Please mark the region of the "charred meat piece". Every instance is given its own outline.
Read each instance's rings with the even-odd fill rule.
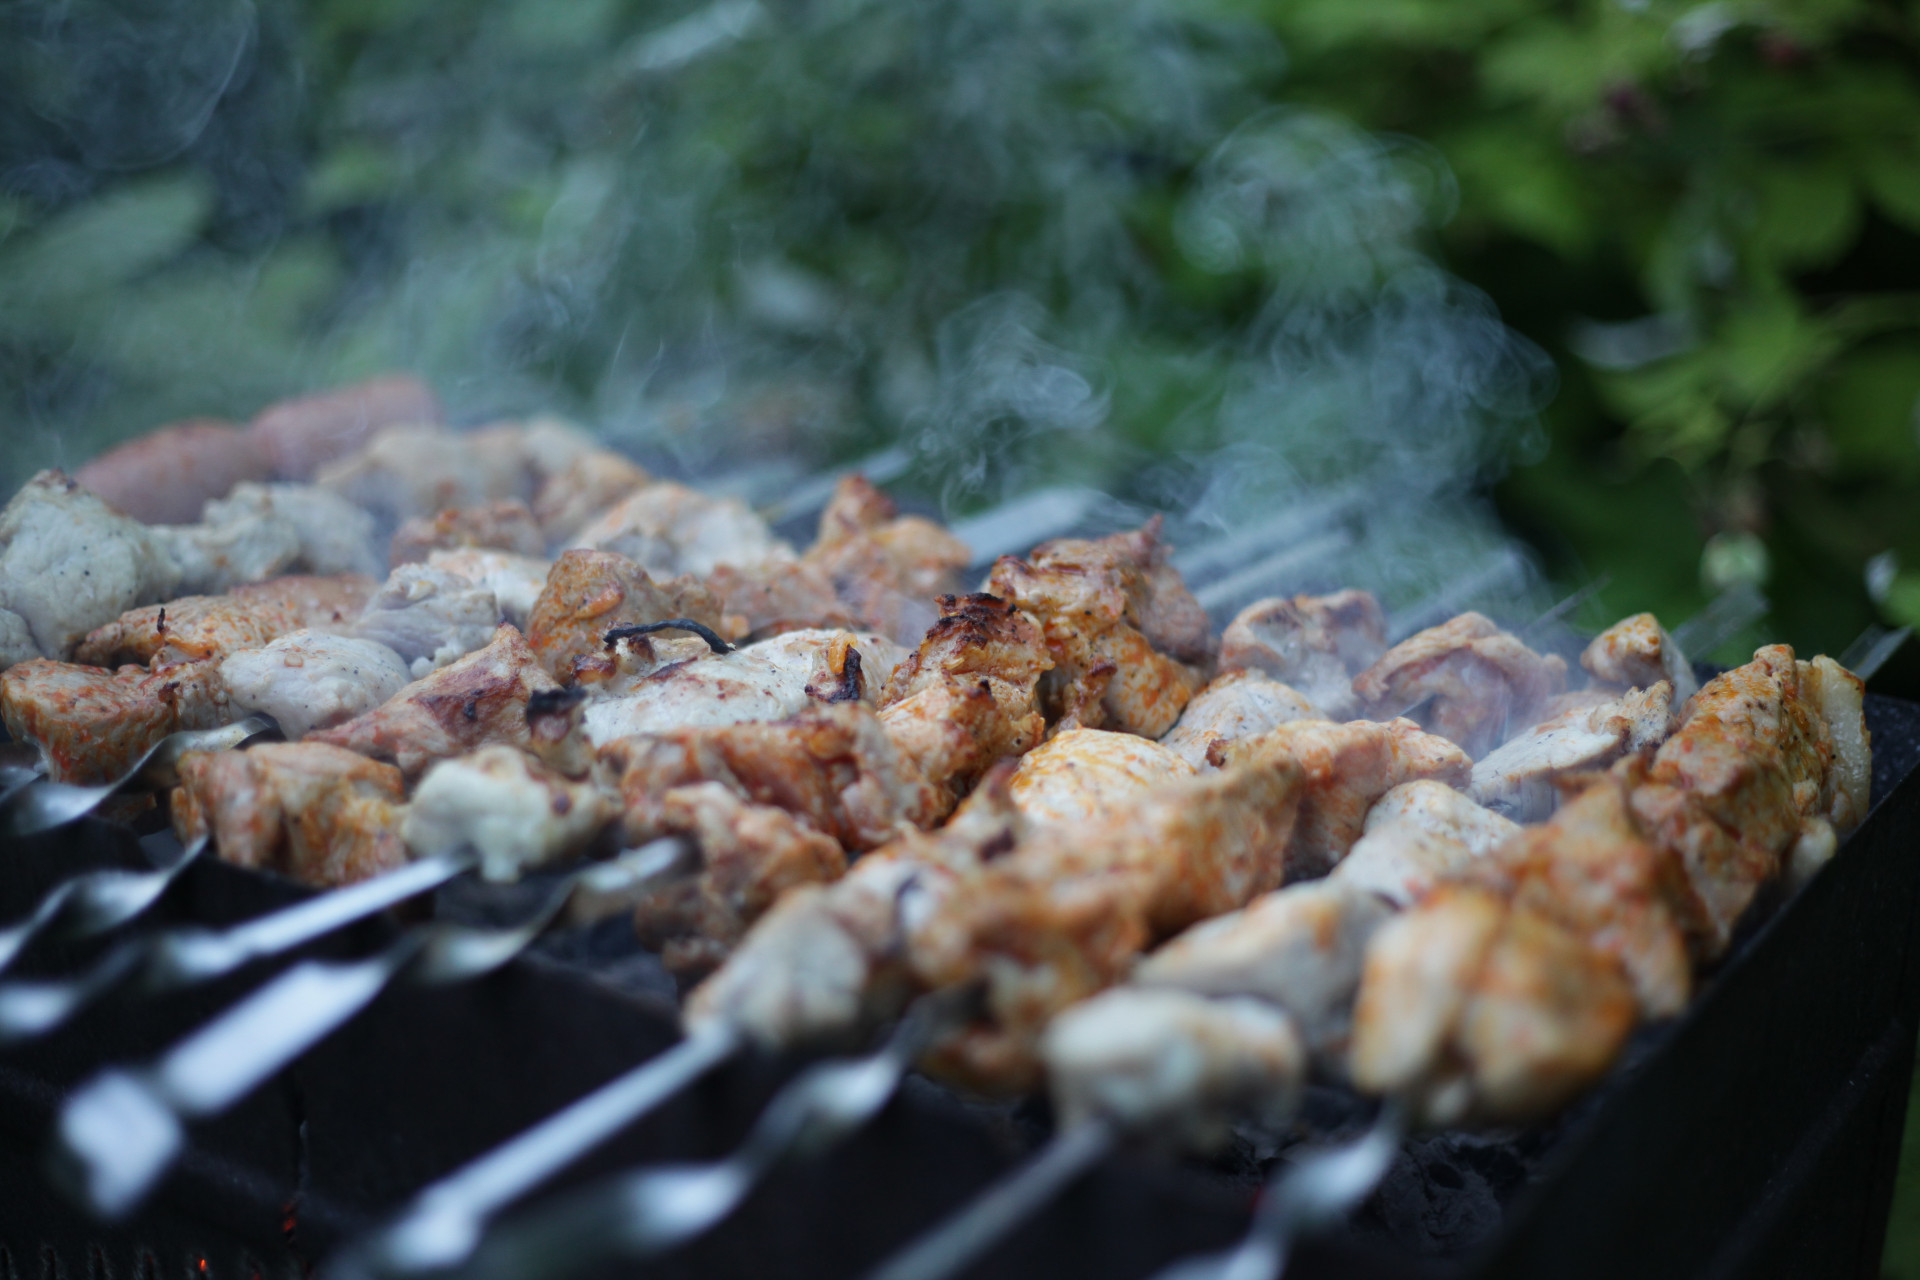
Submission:
[[[914,644],[935,620],[935,601],[960,590],[960,575],[970,563],[971,551],[943,527],[922,517],[899,517],[894,502],[859,475],[843,478],[821,517],[816,541],[803,557],[802,566],[819,574],[860,624],[905,644]]]
[[[197,519],[205,502],[225,496],[237,483],[268,479],[273,465],[255,440],[239,427],[216,419],[197,418],[156,428],[92,460],[74,474],[78,483],[124,513],[147,524],[188,524]]]
[[[628,557],[604,551],[570,550],[559,555],[529,613],[528,640],[552,676],[566,683],[600,683],[617,674],[618,664],[609,651],[605,635],[614,629],[685,617],[716,629],[724,624],[717,601],[705,587],[691,578],[656,579]]]
[[[394,534],[390,544],[389,561],[392,567],[427,561],[432,551],[484,548],[530,557],[543,556],[546,541],[529,507],[517,497],[477,506],[441,509],[436,515],[410,517]]]
[[[754,512],[738,499],[713,497],[672,482],[658,481],[636,490],[584,525],[572,539],[575,548],[613,552],[628,557],[656,576],[669,577],[680,574],[706,575],[722,564],[738,567],[795,560],[793,549],[775,535]]]
[[[339,726],[312,734],[308,741],[331,744],[398,765],[407,778],[417,777],[435,760],[461,756],[491,743],[501,743],[543,754],[543,745],[529,732],[528,702],[535,693],[557,689],[516,629],[502,625],[489,645],[408,685],[381,706]]]
[[[1054,663],[1040,631],[1010,603],[988,594],[941,597],[941,618],[929,629],[915,652],[892,669],[880,700],[881,718],[889,733],[929,780],[946,787],[955,799],[1000,760],[1029,751],[1045,734],[1045,719],[1038,707],[1038,683]]]
[[[95,785],[119,778],[149,748],[173,731],[219,727],[234,718],[215,663],[184,663],[157,671],[128,665],[115,670],[33,659],[0,672],[0,718],[15,741],[32,744],[41,753],[53,781]]]
[[[879,636],[841,631],[796,631],[723,653],[713,653],[699,642],[649,646],[648,651],[667,660],[597,687],[585,707],[585,733],[598,745],[637,734],[785,719],[817,703],[869,702],[902,657],[897,647]]]
[[[1616,766],[1633,786],[1631,804],[1638,822],[1654,843],[1678,853],[1705,913],[1696,951],[1707,959],[1721,954],[1753,897],[1791,861],[1816,866],[1830,856],[1838,838],[1865,814],[1868,739],[1858,711],[1861,683],[1826,657],[1802,664],[1785,645],[1757,650],[1753,661],[1710,680],[1686,706],[1680,725],[1646,764],[1630,758]]]
[[[1671,636],[1652,613],[1640,613],[1616,623],[1593,640],[1581,654],[1580,665],[1600,683],[1646,690],[1664,679],[1673,690],[1672,702],[1677,709],[1699,688],[1690,662]]]
[[[1484,807],[1443,782],[1425,779],[1400,784],[1385,794],[1368,810],[1361,835],[1329,877],[1372,893],[1399,909],[1411,906],[1445,880],[1456,875],[1522,830],[1517,823]]]
[[[1368,948],[1355,1013],[1352,1077],[1359,1089],[1407,1097],[1426,1123],[1445,1126],[1467,1121],[1516,1124],[1551,1112],[1598,1078],[1613,1063],[1635,1022],[1634,990],[1616,962],[1552,919],[1487,889],[1450,884],[1379,928]]]
[[[1388,905],[1356,886],[1325,879],[1291,886],[1261,896],[1242,909],[1199,923],[1148,955],[1132,975],[1136,987],[1180,990],[1200,996],[1250,996],[1286,1011],[1322,1071],[1343,1075],[1351,1037],[1352,1008],[1367,942],[1391,913]]]
[[[1471,764],[1457,746],[1406,721],[1335,723],[1303,719],[1286,724],[1268,733],[1215,750],[1216,763],[1236,765],[1283,765],[1299,770],[1303,778],[1299,818],[1287,854],[1287,880],[1307,879],[1325,874],[1341,860],[1361,834],[1366,815],[1375,802],[1396,786],[1418,779],[1434,779],[1454,785],[1466,782]]]
[[[180,763],[181,783],[172,796],[173,827],[184,844],[209,833],[221,858],[237,865],[274,871],[310,885],[330,887],[354,882],[401,866],[408,858],[399,834],[405,810],[400,771],[355,753],[319,743],[263,744],[247,751],[187,754]]]
[[[1539,821],[1552,812],[1557,800],[1556,780],[1577,772],[1603,768],[1627,753],[1651,750],[1665,740],[1674,723],[1671,685],[1662,680],[1647,688],[1632,690],[1591,707],[1570,709],[1510,739],[1475,763],[1469,790],[1475,800],[1525,822]]]
[[[278,637],[261,647],[239,650],[219,662],[219,675],[228,692],[235,715],[259,711],[271,715],[289,740],[298,740],[314,730],[332,727],[372,710],[398,693],[410,680],[407,664],[393,650],[375,641],[310,630],[297,630]]]
[[[1259,670],[1296,690],[1328,719],[1347,720],[1361,711],[1352,691],[1352,679],[1379,659],[1387,649],[1385,619],[1377,600],[1366,591],[1345,590],[1328,595],[1263,599],[1248,606],[1235,617],[1223,633],[1219,661],[1222,671]]]
[[[723,962],[750,925],[787,892],[801,885],[833,882],[846,872],[847,859],[841,844],[802,817],[776,806],[751,803],[719,781],[670,788],[656,803],[655,830],[687,838],[698,846],[699,872],[649,896],[635,912],[635,927],[642,944],[658,949],[668,970],[684,982],[704,977]]]
[[[1481,614],[1469,612],[1401,641],[1353,681],[1354,692],[1376,717],[1410,714],[1424,727],[1455,742],[1476,758],[1505,740],[1509,723],[1529,723],[1543,703],[1565,687],[1566,664],[1559,656],[1537,654]]]
[[[396,424],[441,422],[443,413],[432,392],[419,380],[403,375],[388,375],[336,390],[273,404],[254,417],[248,435],[267,457],[275,474],[284,479],[305,480],[322,464],[358,450],[375,432]]]
[[[1073,1127],[1098,1119],[1116,1123],[1158,1145],[1209,1149],[1222,1145],[1231,1134],[1230,1121],[1244,1118],[1276,1124],[1289,1115],[1307,1076],[1307,1055],[1292,1021],[1279,1008],[1251,999],[1211,999],[1181,991],[1122,987],[1104,992],[1062,1013],[1047,1027],[1040,1048],[1062,1125]]]
[[[181,576],[175,560],[145,526],[110,509],[104,502],[58,471],[42,471],[24,486],[0,512],[0,619],[5,619],[13,654],[20,654],[19,632],[23,627],[39,656],[65,660],[87,634],[133,607],[174,594]]]
[[[680,729],[620,739],[602,748],[600,757],[616,778],[626,807],[625,836],[633,844],[666,833],[660,807],[669,790],[699,782],[719,782],[747,801],[792,812],[851,850],[871,850],[899,835],[902,824],[924,827],[942,815],[940,794],[896,748],[872,710],[856,702],[814,706],[782,721]]]
[[[589,782],[574,782],[514,746],[490,745],[466,756],[434,763],[418,784],[401,830],[405,844],[417,855],[425,857],[469,846],[480,854],[480,872],[484,879],[502,882],[517,880],[526,870],[558,862],[582,853],[618,813],[615,799]]]
[[[1082,823],[1097,820],[1113,805],[1170,780],[1192,776],[1197,770],[1163,746],[1131,734],[1075,728],[1058,734],[1021,757],[1008,785],[1012,801],[1030,821]]]
[[[1293,689],[1256,669],[1226,671],[1194,695],[1174,726],[1159,742],[1196,768],[1205,767],[1216,744],[1226,744],[1259,735],[1295,720],[1327,718],[1324,713]]]
[[[1096,540],[1064,539],[1040,545],[1027,560],[1003,556],[992,569],[987,590],[1017,606],[1039,625],[1055,665],[1043,683],[1042,694],[1049,720],[1063,727],[1111,728],[1157,738],[1170,729],[1201,682],[1196,666],[1211,656],[1211,635],[1205,614],[1167,560],[1157,519],[1141,529]]]
[[[360,611],[373,588],[371,583],[352,574],[325,578],[287,577],[241,587],[225,595],[187,597],[134,610],[89,634],[76,651],[77,660],[101,667],[137,662],[159,668],[184,663],[217,660],[299,630],[343,630]]]

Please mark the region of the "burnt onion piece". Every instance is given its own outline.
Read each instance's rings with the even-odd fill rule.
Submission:
[[[736,648],[707,626],[692,619],[679,618],[664,620],[647,624],[616,627],[606,633],[604,640],[607,647],[611,648],[620,640],[643,636],[666,630],[681,630],[694,633],[706,642],[715,654],[732,653]]]

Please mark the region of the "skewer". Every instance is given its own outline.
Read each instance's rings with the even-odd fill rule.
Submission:
[[[57,922],[64,937],[83,938],[111,929],[144,911],[208,848],[209,840],[204,836],[185,847],[181,855],[168,864],[149,872],[133,872],[116,869],[91,872],[63,881],[44,897],[29,918],[0,932],[0,972],[4,972],[36,936]]]
[[[1871,625],[1846,648],[1838,659],[1839,663],[1864,682],[1869,680],[1913,635],[1912,627],[1904,627],[1890,630],[1876,625]]]
[[[584,867],[564,877],[529,918],[509,928],[480,928],[441,922],[410,930],[370,958],[351,962],[307,961],[295,966],[141,1069],[109,1068],[71,1096],[60,1112],[55,1162],[86,1203],[105,1216],[120,1217],[137,1206],[183,1148],[185,1122],[218,1115],[349,1020],[401,976],[423,985],[445,985],[483,976],[515,958],[563,914],[588,869]],[[441,860],[443,871],[472,865],[472,855]]]

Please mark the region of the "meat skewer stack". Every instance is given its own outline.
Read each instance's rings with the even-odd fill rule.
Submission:
[[[1236,1110],[1279,1111],[1309,1070],[1399,1098],[1428,1123],[1521,1120],[1558,1105],[1606,1069],[1635,1018],[1670,1016],[1767,886],[1812,873],[1864,810],[1866,746],[1857,684],[1832,662],[1770,649],[1689,699],[1692,668],[1648,615],[1617,625],[1582,655],[1590,687],[1567,693],[1566,664],[1467,612],[1387,647],[1387,620],[1365,592],[1254,602],[1215,641],[1207,614],[1172,566],[1158,526],[1001,557],[976,595],[959,578],[975,551],[851,475],[837,483],[811,550],[788,548],[746,505],[659,480],[557,423],[506,424],[451,440],[418,399],[386,387],[354,393],[363,420],[387,397],[408,410],[364,429],[338,404],[262,418],[231,493],[207,492],[198,525],[145,526],[55,473],[35,478],[0,520],[0,715],[62,781],[108,779],[166,733],[272,714],[290,741],[185,758],[170,812],[183,842],[210,837],[220,857],[326,886],[381,880],[438,857],[498,880],[635,845],[682,850],[626,884],[640,937],[692,991],[684,1046],[579,1105],[597,1113],[511,1177],[500,1171],[455,1246],[421,1254],[427,1264],[464,1256],[483,1220],[677,1087],[745,1045],[783,1050],[852,1044],[914,1007],[928,1072],[972,1090],[1021,1094],[1049,1080],[1069,1131],[1153,1128],[1203,1138]],[[103,489],[165,451],[153,442],[94,472]],[[388,577],[368,551],[374,530],[392,531]]]

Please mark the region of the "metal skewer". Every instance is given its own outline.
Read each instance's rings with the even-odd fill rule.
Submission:
[[[1913,636],[1912,628],[1906,627],[1891,630],[1875,625],[1871,625],[1847,647],[1837,659],[1838,663],[1865,683]]]
[[[4,972],[36,936],[58,923],[60,933],[71,938],[87,937],[113,928],[148,908],[210,844],[205,836],[185,847],[181,855],[166,866],[145,873],[114,869],[85,873],[62,882],[43,898],[34,912],[23,921],[0,931],[0,972]]]

